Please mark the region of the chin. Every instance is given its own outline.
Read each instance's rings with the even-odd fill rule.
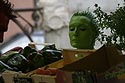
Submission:
[[[71,45],[73,46],[71,47],[78,48],[78,45]]]

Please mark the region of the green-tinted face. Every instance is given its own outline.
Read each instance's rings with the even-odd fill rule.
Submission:
[[[69,25],[69,32],[70,42],[71,46],[72,46],[78,49],[93,49],[93,43],[95,39],[93,38],[95,38],[94,35],[95,35],[93,31],[92,30],[92,25],[89,18],[82,16],[75,16],[71,18]]]

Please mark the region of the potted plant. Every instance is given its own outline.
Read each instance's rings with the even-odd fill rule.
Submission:
[[[100,30],[100,37],[98,38],[101,43],[103,43],[103,41],[104,41],[109,44],[113,44],[120,50],[125,50],[125,4],[122,5],[124,6],[120,6],[120,4],[118,4],[117,9],[116,7],[115,11],[108,13],[104,12],[98,4],[95,4],[95,8],[97,8],[93,11],[97,20],[97,23]],[[110,35],[104,34],[104,30],[106,29],[110,29],[111,34]],[[124,1],[125,3],[125,0]]]

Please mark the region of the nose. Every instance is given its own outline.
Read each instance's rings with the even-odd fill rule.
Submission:
[[[79,31],[77,27],[76,27],[74,31],[74,34],[77,35],[79,34]]]

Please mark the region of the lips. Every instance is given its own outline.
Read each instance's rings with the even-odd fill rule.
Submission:
[[[74,43],[78,43],[78,40],[77,39],[73,39],[72,42]]]

